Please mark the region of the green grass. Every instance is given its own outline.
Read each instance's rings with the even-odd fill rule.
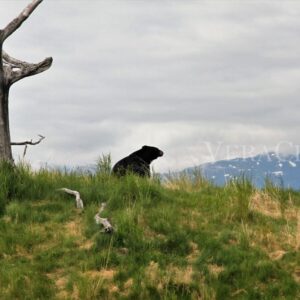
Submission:
[[[105,160],[99,165],[97,175],[42,170],[34,172],[26,164],[15,167],[1,163],[0,172],[0,299],[221,299],[300,299],[300,228],[299,219],[300,194],[294,191],[281,189],[268,183],[263,191],[256,191],[248,180],[241,178],[222,188],[213,186],[198,174],[191,181],[187,177],[173,178],[167,183],[130,176],[120,179],[109,176],[109,161]],[[101,227],[95,224],[94,217],[101,202],[108,202],[103,215],[109,218],[117,230],[111,235],[101,233]],[[80,191],[85,207],[83,212],[76,210],[74,197],[56,190],[63,187]]]

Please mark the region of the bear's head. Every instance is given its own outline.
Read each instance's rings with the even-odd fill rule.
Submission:
[[[159,149],[155,147],[144,145],[140,151],[139,152],[139,156],[144,160],[149,163],[155,159],[156,159],[159,157],[163,156],[164,152]]]

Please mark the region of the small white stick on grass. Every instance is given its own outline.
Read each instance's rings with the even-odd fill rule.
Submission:
[[[76,207],[79,209],[83,209],[84,207],[83,202],[80,196],[80,193],[78,191],[67,189],[69,188],[62,188],[58,190],[63,191],[67,193],[75,196],[76,203]]]
[[[106,203],[101,203],[101,205],[99,211],[95,216],[94,219],[95,217],[96,224],[102,224],[104,228],[104,232],[107,233],[112,233],[114,230],[112,226],[109,221],[105,218],[101,218],[100,215],[103,211],[106,205]]]
[[[100,217],[100,215],[103,211],[106,205],[106,203],[101,203],[100,209],[99,209],[98,213],[94,217],[96,224],[102,224],[102,225],[104,228],[103,232],[107,233],[111,233],[115,230],[114,229],[108,220],[105,218]],[[84,207],[83,202],[78,191],[67,189],[69,188],[62,188],[57,190],[62,191],[75,196],[76,204],[77,208],[79,209],[83,209]]]

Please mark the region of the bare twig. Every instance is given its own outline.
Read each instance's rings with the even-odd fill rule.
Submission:
[[[28,18],[35,9],[43,0],[33,0],[18,16],[14,19],[3,29],[2,42],[7,38],[21,26],[24,21]]]
[[[33,140],[21,142],[11,142],[11,145],[14,146],[32,145],[36,145],[40,143],[44,138],[45,140],[45,137],[41,135],[37,135],[39,136],[39,140],[38,140],[35,142],[31,141]]]
[[[98,213],[94,217],[96,224],[102,224],[103,228],[104,226],[103,232],[108,233],[112,233],[114,232],[114,228],[113,227],[110,223],[107,218],[104,218],[100,217],[100,215],[103,211],[106,205],[106,203],[101,203],[100,209],[99,209]],[[78,191],[67,189],[69,188],[62,188],[57,190],[62,191],[75,196],[76,204],[77,208],[82,209],[84,208],[82,198],[81,200],[80,194]]]
[[[30,64],[24,61],[22,61],[12,57],[3,50],[2,56],[4,64],[9,64],[13,67],[18,68],[20,68],[27,65],[31,65]]]
[[[23,160],[25,158],[27,151],[28,145],[25,145],[23,153]]]
[[[80,196],[80,193],[78,191],[67,189],[69,188],[62,188],[58,190],[63,191],[67,193],[75,196],[76,204],[77,208],[82,209],[84,208],[83,202]]]
[[[104,231],[106,233],[113,233],[114,229],[110,223],[106,218],[101,218],[100,215],[103,211],[106,205],[106,203],[101,203],[101,204],[100,208],[98,212],[95,216],[94,219],[95,217],[96,224],[102,224],[104,228],[103,232]]]

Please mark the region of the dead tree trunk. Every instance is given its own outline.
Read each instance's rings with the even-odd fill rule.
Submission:
[[[10,143],[10,137],[9,122],[8,103],[8,99],[9,89],[4,87],[6,86],[1,81],[0,94],[0,158],[3,159],[12,161],[12,153]]]
[[[26,77],[38,74],[50,68],[52,62],[52,58],[47,58],[40,63],[34,64],[21,61],[11,57],[3,51],[3,44],[8,37],[19,28],[22,24],[31,14],[35,9],[43,0],[34,0],[13,20],[3,29],[0,31],[0,160],[13,161],[12,155],[9,122],[9,89],[14,83]]]

